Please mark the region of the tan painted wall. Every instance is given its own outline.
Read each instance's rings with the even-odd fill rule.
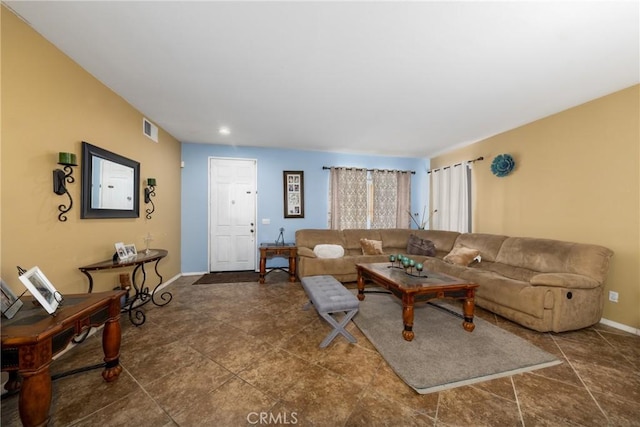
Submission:
[[[144,249],[144,237],[150,232],[155,239],[150,246],[168,249],[170,255],[159,263],[159,270],[166,280],[180,274],[180,143],[163,130],[159,130],[159,143],[155,143],[142,134],[143,115],[124,100],[93,77],[3,6],[1,21],[1,103],[2,107],[1,154],[1,276],[16,292],[24,289],[17,277],[16,265],[26,268],[38,265],[62,294],[86,292],[88,281],[77,267],[112,257],[115,242],[134,243],[138,249]],[[141,166],[141,181],[154,176],[158,183],[155,200],[156,211],[151,220],[145,219],[142,187],[140,191],[140,219],[80,219],[81,167],[74,168],[75,183],[69,185],[74,204],[66,223],[58,220],[58,204],[68,202],[67,196],[58,196],[52,192],[52,172],[57,166],[58,151],[74,152],[81,161],[81,144],[83,140],[139,162]],[[95,291],[108,290],[118,284],[118,274],[128,270],[113,270],[95,274]],[[152,268],[150,278],[155,279]]]
[[[613,290],[619,292],[619,303],[605,302],[603,318],[635,328],[640,327],[640,85],[629,88],[431,159],[431,169],[483,156],[486,160],[475,163],[473,170],[473,231],[518,236],[539,237],[598,244],[608,247],[614,251],[606,291]],[[516,168],[509,177],[500,178],[493,176],[490,170],[491,160],[500,153],[510,153],[516,161]]]

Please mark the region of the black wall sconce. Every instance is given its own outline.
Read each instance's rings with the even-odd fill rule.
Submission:
[[[150,209],[146,209],[146,218],[151,220],[151,215],[155,210],[155,206],[151,198],[156,196],[155,192],[156,180],[155,178],[147,178],[147,186],[144,190],[145,196],[145,203],[150,203],[153,207]]]
[[[71,210],[73,203],[72,198],[66,187],[66,183],[73,183],[75,180],[73,176],[73,166],[77,166],[76,155],[72,153],[59,152],[59,157],[58,164],[64,166],[63,170],[58,168],[53,171],[53,190],[55,194],[60,195],[66,194],[69,198],[69,205],[59,204],[58,209],[60,212],[58,216],[59,221],[67,221],[66,213]]]

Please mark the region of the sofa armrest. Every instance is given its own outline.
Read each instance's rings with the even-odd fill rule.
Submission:
[[[303,257],[315,258],[317,257],[313,250],[307,247],[299,247],[298,246],[297,251],[298,256]]]
[[[530,280],[530,284],[535,285],[569,288],[580,289],[591,289],[599,287],[601,284],[595,280],[589,277],[577,274],[563,273],[543,273],[533,276]]]

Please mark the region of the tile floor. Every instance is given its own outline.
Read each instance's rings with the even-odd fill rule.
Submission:
[[[147,322],[141,327],[133,327],[124,317],[121,353],[122,373],[116,383],[104,383],[98,369],[54,381],[51,426],[245,426],[262,425],[351,426],[640,426],[640,337],[602,325],[575,332],[555,334],[533,332],[480,309],[475,314],[529,340],[565,361],[557,366],[428,395],[418,395],[397,377],[353,323],[348,328],[359,340],[354,346],[339,336],[326,350],[317,348],[330,329],[314,310],[300,310],[306,299],[299,283],[291,284],[278,272],[272,273],[265,284],[247,283],[228,285],[190,285],[199,277],[183,277],[165,288],[173,293],[173,301],[163,308],[147,308]],[[54,373],[102,362],[100,332],[52,363]],[[17,395],[2,400],[1,425],[6,427],[20,425],[17,413]]]

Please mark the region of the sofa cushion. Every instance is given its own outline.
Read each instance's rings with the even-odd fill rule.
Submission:
[[[516,280],[527,282],[529,282],[533,276],[535,276],[539,272],[520,267],[516,267],[496,262],[487,261],[483,258],[481,263],[474,263],[468,266],[476,270],[480,270],[497,273],[502,276]]]
[[[408,239],[407,245],[406,254],[431,256],[431,257],[435,256],[436,252],[436,248],[434,243],[430,240],[421,238],[414,234],[411,234]]]
[[[308,258],[300,259],[300,263],[297,267],[297,272],[301,278],[302,277],[317,275],[321,275],[329,273],[341,281],[340,277],[350,276],[349,281],[355,281],[357,278],[354,260],[357,258],[350,256],[344,256],[344,257],[332,259],[320,258]]]
[[[376,255],[383,254],[382,245],[382,241],[378,240],[372,240],[362,238],[364,239],[360,239],[360,243],[363,255]]]
[[[509,237],[504,242],[496,258],[497,262],[528,269],[543,273],[555,273],[560,272],[578,274],[588,276],[602,284],[605,280],[610,258],[614,252],[602,246],[536,238]]]
[[[314,247],[313,253],[314,252],[318,258],[326,258],[331,259],[340,258],[344,256],[344,249],[342,246],[333,244],[319,244]]]
[[[533,285],[558,287],[565,288],[582,289],[586,288],[589,289],[598,287],[599,283],[594,279],[581,275],[566,273],[544,273],[535,275],[531,278],[530,283]]]
[[[510,279],[491,272],[487,272],[475,269],[466,269],[467,271],[461,275],[463,278],[474,282],[480,284],[476,291],[476,296],[480,298],[494,302],[502,306],[525,313],[539,318],[543,317],[544,310],[553,307],[553,295],[549,287],[544,287],[532,286],[527,282]]]
[[[480,254],[480,250],[465,247],[460,245],[453,248],[450,253],[445,256],[443,260],[446,262],[463,266],[467,266]]]
[[[412,234],[412,230],[408,229],[380,229],[380,235],[385,251],[389,252],[388,248],[406,248],[407,240],[409,235]]]
[[[507,236],[499,235],[476,233],[465,233],[458,236],[454,245],[461,245],[470,248],[478,249],[481,253],[482,261],[488,261],[492,262],[495,261],[499,251],[504,241],[508,238]]]
[[[340,230],[320,229],[301,229],[296,231],[295,238],[296,246],[303,247],[313,248],[318,244],[336,244],[344,246],[343,235]]]

